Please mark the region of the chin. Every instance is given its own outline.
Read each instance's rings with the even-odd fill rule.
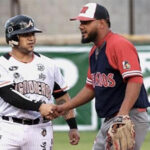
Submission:
[[[33,52],[34,49],[32,48],[27,48],[29,49],[24,49],[24,53],[28,54]]]
[[[33,51],[34,49],[34,47],[30,47],[29,49],[28,47],[28,51]]]
[[[81,41],[81,43],[85,44],[83,43],[88,43],[92,42],[91,39],[87,38],[82,38]]]
[[[97,32],[95,31],[96,32],[92,32],[89,34],[87,34],[89,35],[85,38],[83,35],[82,38],[81,42],[84,43],[88,43],[96,41],[97,37]]]

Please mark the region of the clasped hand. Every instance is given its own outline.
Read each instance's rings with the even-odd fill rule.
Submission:
[[[64,111],[63,105],[58,105],[60,106],[53,104],[41,104],[40,108],[39,109],[39,110],[41,114],[41,115],[47,119],[52,120],[60,116],[65,114],[65,109]]]

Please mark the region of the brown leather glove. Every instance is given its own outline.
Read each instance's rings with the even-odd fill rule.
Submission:
[[[133,150],[135,143],[135,134],[134,123],[133,123],[128,115],[123,115],[121,116],[116,116],[116,118],[113,123],[110,127],[108,131],[107,138],[106,149],[109,150],[113,149],[114,150]]]

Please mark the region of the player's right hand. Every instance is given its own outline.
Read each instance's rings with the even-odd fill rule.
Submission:
[[[57,116],[58,118],[58,115],[56,111],[55,113],[56,107],[56,105],[52,104],[41,104],[40,108],[39,109],[40,112],[42,116],[46,118],[47,119],[52,120],[56,118]]]
[[[62,116],[66,114],[65,105],[63,104],[61,105],[57,105],[56,108],[55,112],[56,112],[60,115],[58,116]]]

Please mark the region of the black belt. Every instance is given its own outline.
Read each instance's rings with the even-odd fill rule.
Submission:
[[[28,119],[22,119],[13,117],[3,116],[1,118],[8,121],[13,121],[13,122],[22,124],[27,125],[34,125],[40,123],[40,119],[38,118],[34,120]]]
[[[104,121],[105,122],[106,122],[113,118],[118,114],[116,113],[115,113],[110,116],[105,118]]]
[[[113,118],[118,114],[116,113],[112,114],[110,117],[106,117],[104,120],[104,122],[106,122]],[[138,112],[146,112],[148,110],[145,108],[136,108]]]

